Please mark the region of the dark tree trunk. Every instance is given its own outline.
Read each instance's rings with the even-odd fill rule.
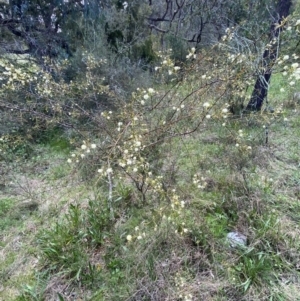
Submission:
[[[262,107],[264,100],[268,93],[268,89],[272,73],[272,68],[276,60],[277,56],[277,44],[271,44],[274,45],[265,50],[263,55],[262,62],[262,73],[258,75],[250,100],[246,108],[246,111],[260,111]],[[282,27],[278,26],[284,18],[288,16],[292,4],[292,0],[278,0],[277,7],[276,11],[278,18],[272,23],[270,33],[270,43],[274,38],[278,38]]]

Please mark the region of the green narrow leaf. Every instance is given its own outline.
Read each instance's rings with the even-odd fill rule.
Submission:
[[[60,293],[57,293],[59,300],[60,301],[65,301],[63,297]]]

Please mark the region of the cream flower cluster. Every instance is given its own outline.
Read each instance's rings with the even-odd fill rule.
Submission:
[[[172,51],[172,49],[170,49],[163,53],[160,50],[158,55],[161,59],[161,62],[160,66],[157,66],[153,69],[158,72],[158,71],[163,72],[161,71],[166,71],[166,73],[170,76],[177,73],[181,68],[180,66],[175,65],[175,63],[173,59],[171,59]]]
[[[245,130],[239,129],[236,134],[236,142],[235,147],[236,147],[240,150],[247,153],[252,151],[252,147],[249,145],[249,141],[251,137],[248,136],[244,131]]]
[[[5,84],[3,84],[3,87],[12,88],[12,89],[17,85],[24,85],[31,82],[39,80],[37,75],[40,70],[37,65],[36,65],[32,63],[30,67],[25,64],[21,65],[15,65],[8,61],[9,60],[1,59],[0,62],[0,66],[3,70],[3,71],[1,75],[0,80],[5,80]]]
[[[82,159],[86,157],[88,155],[94,150],[98,147],[97,146],[95,143],[86,143],[84,140],[83,143],[80,147],[77,152],[73,152],[71,155],[71,157],[67,159],[67,162],[71,164],[72,163],[78,163],[80,159]]]
[[[134,230],[135,230],[135,233],[130,234],[129,233],[126,237],[127,242],[129,243],[135,240],[139,241],[144,239],[146,237],[146,233],[145,232],[141,232],[140,227],[138,226],[136,226]]]
[[[187,56],[185,57],[188,59],[195,59],[197,56],[195,52],[196,52],[196,48],[194,47],[192,48],[191,48]]]
[[[284,76],[288,76],[289,85],[293,87],[296,83],[296,81],[300,80],[300,71],[299,56],[295,53],[290,56],[289,55],[285,55],[281,58],[278,59],[277,64],[280,65],[284,64],[283,69],[282,75]],[[284,92],[285,91],[284,87],[280,88],[280,92]]]
[[[196,300],[193,295],[193,294],[189,292],[189,290],[190,278],[188,274],[186,275],[180,274],[182,273],[177,272],[175,276],[175,284],[176,290],[178,293],[178,298],[183,301],[192,301]]]

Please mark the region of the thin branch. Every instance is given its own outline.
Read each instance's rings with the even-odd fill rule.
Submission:
[[[166,33],[170,30],[164,30],[155,26],[156,25],[150,24],[149,23],[149,27],[152,29],[154,29],[159,32],[164,33]]]

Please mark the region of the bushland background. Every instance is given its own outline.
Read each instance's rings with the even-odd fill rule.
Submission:
[[[300,53],[300,9],[298,1],[174,0],[125,1],[1,0],[0,5],[0,173],[0,299],[21,301],[60,300],[167,300],[171,301],[216,300],[300,300],[300,242],[299,235],[300,161],[299,157]],[[240,244],[228,240],[229,232],[244,238],[244,243]]]

